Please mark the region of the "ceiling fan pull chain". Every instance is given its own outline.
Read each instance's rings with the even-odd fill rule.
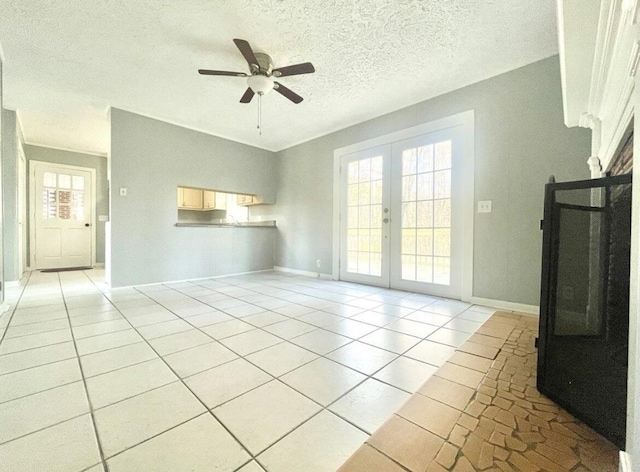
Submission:
[[[257,127],[259,131],[259,134],[262,135],[261,119],[262,117],[262,93],[258,93],[258,122]]]

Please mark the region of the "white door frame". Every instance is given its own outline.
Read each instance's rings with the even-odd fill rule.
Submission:
[[[462,276],[461,297],[462,301],[470,301],[473,296],[473,234],[475,201],[474,190],[475,134],[475,114],[473,109],[461,113],[381,136],[340,148],[334,150],[333,207],[333,253],[332,276],[334,280],[339,280],[340,268],[340,252],[341,242],[340,238],[341,214],[341,187],[340,182],[341,160],[343,155],[350,154],[372,148],[387,145],[421,135],[443,130],[454,127],[462,127],[461,135],[463,148],[460,169],[463,184],[462,209],[462,217],[463,225],[461,229],[463,237],[461,258],[462,266]]]
[[[26,185],[27,173],[26,158],[21,143],[18,147],[18,195],[18,239],[18,254],[19,252],[18,271],[19,279],[21,279],[26,267],[26,240],[27,242],[25,225],[26,217]]]
[[[36,196],[35,193],[36,186],[35,177],[35,169],[38,164],[44,165],[48,167],[55,167],[61,170],[76,171],[84,171],[90,173],[92,186],[91,193],[91,207],[92,211],[91,220],[91,266],[95,268],[96,262],[96,204],[97,200],[96,193],[96,169],[84,167],[40,161],[32,160],[29,163],[29,219],[30,225],[29,229],[30,245],[30,267],[35,269],[36,265],[35,258],[35,248],[36,244],[35,229]]]

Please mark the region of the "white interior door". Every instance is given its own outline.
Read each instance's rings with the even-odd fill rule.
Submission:
[[[341,163],[341,213],[342,217],[341,232],[341,252],[340,279],[350,281],[386,287],[389,285],[389,237],[390,187],[389,183],[390,173],[390,146],[383,146],[343,156]]]
[[[341,162],[341,232],[340,279],[344,280],[455,298],[461,298],[462,274],[462,175],[459,168],[462,161],[461,128],[450,128],[445,130],[425,134],[409,139],[343,156]]]
[[[34,256],[36,269],[83,267],[92,266],[93,232],[91,227],[93,220],[93,176],[90,169],[34,162],[33,176],[36,184],[31,186],[35,191],[32,201],[34,212],[35,239]]]
[[[391,175],[392,179],[392,200],[390,286],[395,288],[454,298],[461,298],[462,274],[462,174],[459,168],[462,150],[459,127],[427,134],[393,144]]]

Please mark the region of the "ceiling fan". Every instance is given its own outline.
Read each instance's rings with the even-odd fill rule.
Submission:
[[[247,83],[248,87],[240,100],[241,103],[249,103],[256,93],[261,96],[267,93],[271,90],[275,90],[293,102],[297,104],[303,101],[302,97],[275,80],[275,78],[311,73],[315,72],[314,66],[309,62],[273,69],[273,62],[271,57],[264,53],[254,52],[249,44],[246,40],[238,39],[233,39],[234,42],[242,54],[249,65],[250,73],[224,71],[199,69],[198,72],[203,75],[247,77]]]

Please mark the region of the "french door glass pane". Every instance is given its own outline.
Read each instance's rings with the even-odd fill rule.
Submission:
[[[451,139],[437,143],[407,149],[402,152],[402,258],[402,279],[406,280],[446,285],[450,285],[451,231]]]
[[[58,174],[58,187],[61,189],[71,189],[71,175],[65,174]]]
[[[382,156],[373,157],[350,162],[347,171],[347,271],[353,273],[376,276],[382,276],[382,195],[383,163]]]
[[[50,172],[44,172],[43,179],[43,186],[46,187],[55,187],[57,186],[56,179],[56,173]]]

